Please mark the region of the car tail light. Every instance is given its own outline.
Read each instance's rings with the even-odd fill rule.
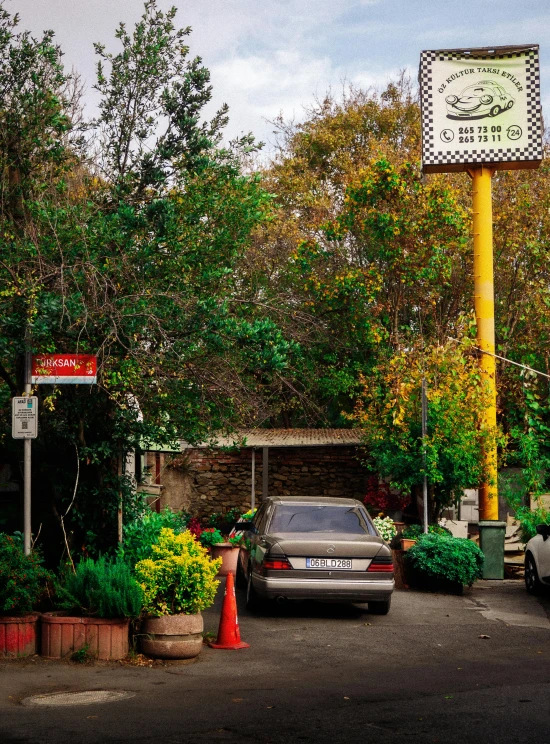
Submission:
[[[266,571],[271,570],[288,570],[293,568],[290,563],[286,557],[281,557],[279,558],[265,558],[261,566],[261,573],[265,574]]]
[[[376,556],[371,562],[368,568],[368,572],[393,572],[394,568],[393,567],[392,556]]]

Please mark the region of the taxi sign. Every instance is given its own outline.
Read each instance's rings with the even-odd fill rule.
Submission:
[[[542,117],[540,96],[539,45],[422,51],[419,74],[422,124],[422,157],[423,171],[429,173],[461,171],[485,165],[495,169],[522,169],[539,167],[542,159]]]

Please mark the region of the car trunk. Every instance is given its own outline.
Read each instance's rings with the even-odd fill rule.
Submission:
[[[299,557],[364,558],[372,558],[377,555],[384,543],[381,538],[370,535],[346,535],[327,532],[307,533],[278,533],[269,536],[279,545],[283,553],[288,557],[294,556]]]

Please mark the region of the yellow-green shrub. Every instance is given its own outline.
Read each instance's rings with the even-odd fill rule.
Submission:
[[[205,548],[197,542],[189,531],[176,535],[172,529],[166,528],[161,530],[157,544],[152,546],[152,557],[140,561],[135,565],[136,576],[144,592],[144,611],[153,616],[182,613],[191,614],[202,611],[213,603],[219,582],[214,579],[221,564],[221,559],[211,560]]]

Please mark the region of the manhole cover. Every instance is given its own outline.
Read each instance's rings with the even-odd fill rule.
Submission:
[[[93,691],[67,692],[52,693],[32,696],[27,698],[22,701],[22,705],[33,706],[70,706],[112,702],[134,697],[136,693],[125,691],[118,691],[97,690]]]

